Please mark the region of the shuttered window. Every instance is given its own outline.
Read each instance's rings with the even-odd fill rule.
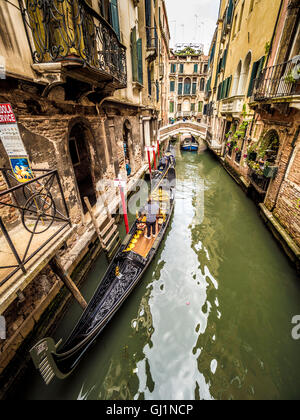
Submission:
[[[170,103],[170,107],[169,110],[170,108],[170,113],[174,113],[174,103],[172,100]]]
[[[119,40],[120,40],[120,30],[119,19],[118,4],[118,0],[110,0],[110,10],[111,24],[117,35]]]
[[[151,7],[151,0],[145,0],[145,8],[146,26],[147,44],[148,47],[152,46],[151,45]]]
[[[143,60],[142,43],[142,39],[139,39],[137,42],[137,52],[138,70],[138,82],[141,84],[143,84]]]
[[[201,100],[198,104],[198,112],[201,113],[202,113],[203,107],[203,103]]]
[[[197,82],[193,82],[192,87],[192,94],[196,95],[194,94],[196,94],[197,86]]]
[[[170,81],[170,92],[174,92],[175,90],[175,81]]]
[[[130,39],[131,37],[131,53],[132,67],[132,71],[133,81],[137,81],[138,79],[138,67],[137,48],[136,31],[136,27],[134,27],[131,32]]]
[[[198,64],[194,64],[194,73],[198,73]]]
[[[178,95],[182,95],[183,91],[183,84],[184,83],[180,82],[178,84]]]
[[[171,73],[176,73],[176,64],[171,64]]]
[[[180,64],[180,70],[179,71],[181,74],[184,73],[184,64]]]
[[[254,87],[255,79],[259,77],[264,65],[265,60],[265,56],[264,55],[261,59],[253,63],[253,66],[250,79],[247,96],[249,97],[252,95]]]

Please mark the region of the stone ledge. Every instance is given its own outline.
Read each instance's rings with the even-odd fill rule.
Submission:
[[[283,227],[279,222],[273,215],[266,207],[263,203],[259,204],[261,212],[262,217],[273,234],[280,243],[286,253],[292,261],[296,266],[297,270],[300,270],[300,249],[299,247]]]

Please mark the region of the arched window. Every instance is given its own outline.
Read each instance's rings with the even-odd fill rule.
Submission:
[[[279,148],[280,140],[279,141],[279,136],[276,130],[272,129],[270,130],[269,130],[261,141],[259,148],[259,154],[262,159],[269,162],[270,163],[275,163],[277,156]]]
[[[184,94],[190,94],[191,92],[191,80],[190,78],[186,78],[184,82]]]
[[[252,56],[251,52],[248,52],[243,64],[239,82],[238,91],[237,95],[241,95],[245,94],[247,83],[248,78],[250,69],[251,60]]]
[[[242,64],[242,61],[240,61],[238,65],[237,69],[235,73],[233,81],[232,96],[234,96],[238,94],[238,89],[240,80]]]

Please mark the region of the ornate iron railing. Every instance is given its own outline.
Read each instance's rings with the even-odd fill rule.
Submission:
[[[292,96],[297,94],[300,95],[300,55],[291,60],[277,65],[265,68],[259,77],[255,80],[254,99],[257,101],[280,97]]]
[[[0,217],[0,229],[6,241],[8,249],[3,241],[3,247],[9,251],[8,254],[12,254],[15,258],[15,262],[5,266],[0,266],[0,287],[21,269],[25,275],[27,271],[25,265],[49,243],[54,238],[68,226],[71,226],[68,209],[63,192],[59,176],[57,171],[40,171],[38,170],[32,171],[37,175],[42,172],[47,172],[37,176],[32,180],[24,184],[19,184],[14,177],[10,169],[1,169],[4,178],[8,186],[7,190],[0,192],[0,206],[4,215],[3,209],[8,207],[14,210],[18,217],[18,225],[9,231],[5,225],[4,219]],[[33,241],[36,235],[41,235],[41,239],[37,244]],[[18,251],[19,245],[16,241],[23,241],[22,246],[22,252]],[[3,279],[1,275],[1,270],[5,270],[5,273],[9,272]],[[13,233],[17,227],[17,234]]]
[[[78,62],[108,74],[117,80],[124,88],[127,83],[126,48],[120,42],[116,33],[109,23],[98,14],[94,9],[89,6],[85,0],[19,0],[30,46],[34,63],[44,63],[66,61]]]

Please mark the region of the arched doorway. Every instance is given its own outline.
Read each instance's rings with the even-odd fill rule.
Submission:
[[[132,154],[131,146],[132,131],[130,121],[126,120],[123,125],[123,143],[124,157],[127,175],[131,175],[132,169],[132,158],[131,160]]]
[[[75,176],[84,212],[85,214],[88,210],[84,201],[84,197],[88,197],[91,207],[95,205],[97,200],[93,182],[90,154],[88,148],[88,140],[92,134],[83,123],[77,123],[72,128],[69,135],[69,151],[73,166]]]

